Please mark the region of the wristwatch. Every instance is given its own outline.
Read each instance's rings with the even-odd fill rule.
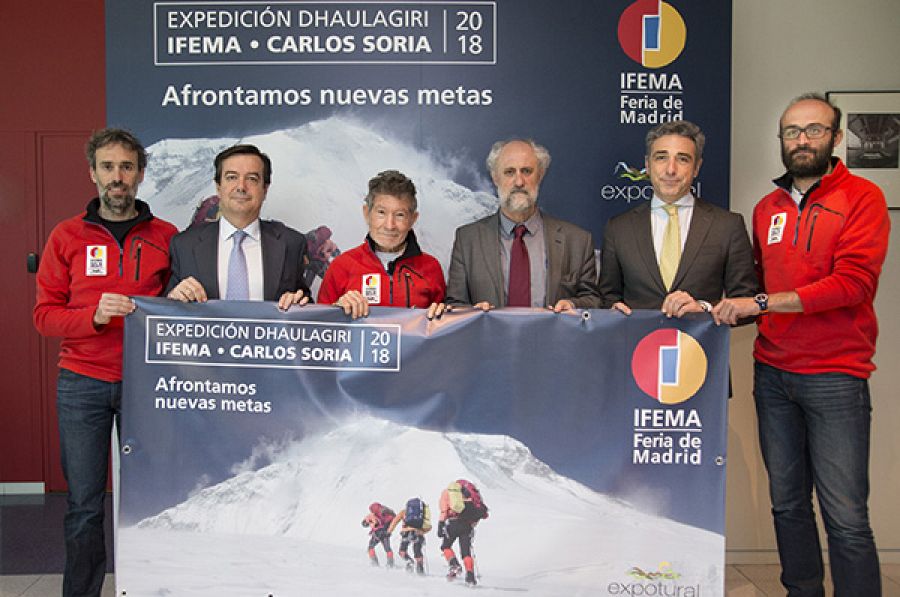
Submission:
[[[700,306],[703,312],[707,313],[711,312],[713,307],[712,306],[708,301],[702,300],[697,300],[697,302]]]
[[[768,303],[769,299],[768,295],[764,293],[760,293],[755,296],[754,299],[760,310],[759,313],[760,315],[768,313]]]

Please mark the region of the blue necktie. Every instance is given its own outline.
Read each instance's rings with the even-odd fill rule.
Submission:
[[[244,230],[237,230],[232,235],[233,243],[233,247],[229,257],[227,283],[225,300],[249,300],[249,284],[247,263],[242,246],[242,243],[247,234]]]

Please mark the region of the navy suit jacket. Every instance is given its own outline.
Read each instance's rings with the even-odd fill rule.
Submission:
[[[755,296],[758,288],[751,245],[742,216],[697,199],[694,206],[690,227],[672,289],[686,291],[694,298],[715,304],[723,297],[740,297]],[[638,207],[611,219],[606,226],[601,257],[600,286],[604,307],[608,308],[620,301],[634,309],[659,309],[669,292],[662,281],[653,242],[650,209],[650,203],[646,202]]]
[[[305,235],[277,221],[260,220],[260,232],[263,267],[263,280],[264,300],[276,301],[286,292],[294,292],[299,289],[303,289],[306,297],[311,295],[304,278],[304,262],[307,252]],[[193,225],[172,238],[170,246],[171,272],[167,293],[182,280],[192,276],[202,285],[210,300],[221,299],[218,282],[218,255],[219,221]]]

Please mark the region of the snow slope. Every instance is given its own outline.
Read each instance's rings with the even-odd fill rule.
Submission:
[[[443,565],[435,533],[429,534],[426,549],[433,578],[414,578],[398,572],[371,570],[366,561],[367,531],[359,524],[370,502],[379,501],[399,511],[409,497],[420,495],[436,510],[440,491],[453,479],[467,477],[479,487],[491,513],[476,529],[476,554],[485,594],[522,590],[537,595],[597,595],[596,588],[610,580],[636,582],[626,574],[634,565],[651,571],[664,561],[682,576],[675,583],[704,585],[703,595],[716,595],[723,582],[724,538],[720,535],[647,514],[559,475],[533,456],[525,445],[509,437],[426,431],[364,416],[348,421],[327,433],[279,446],[262,445],[246,463],[236,463],[234,478],[196,492],[190,499],[119,533],[116,582],[131,595],[294,595],[302,585],[304,595],[442,595],[455,589],[442,580]]]

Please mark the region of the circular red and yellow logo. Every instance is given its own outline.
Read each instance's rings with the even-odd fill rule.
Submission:
[[[623,50],[631,59],[647,68],[661,68],[676,60],[685,47],[686,37],[686,26],[683,19],[676,9],[666,2],[658,0],[637,0],[621,13],[618,25],[618,39]]]
[[[694,337],[675,329],[660,329],[649,334],[640,341],[634,351],[632,359],[632,373],[637,384],[645,393],[664,404],[676,404],[686,401],[696,394],[706,379],[707,367],[707,358],[703,349]]]

